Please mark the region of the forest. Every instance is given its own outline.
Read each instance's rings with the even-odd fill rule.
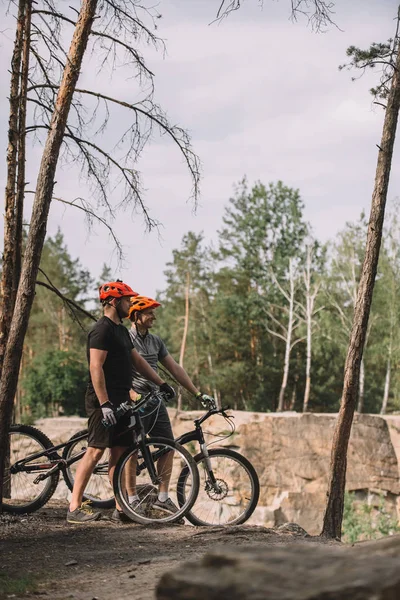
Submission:
[[[313,238],[312,227],[306,220],[300,191],[286,186],[283,182],[250,184],[244,177],[235,187],[232,197],[227,201],[216,243],[209,245],[204,233],[187,232],[165,267],[165,287],[156,294],[163,307],[158,309],[155,333],[161,335],[174,358],[180,361],[199,388],[216,397],[219,402],[240,410],[336,412],[339,408],[344,367],[367,232],[367,221],[363,213],[356,222],[349,223],[327,244]],[[84,414],[84,396],[87,379],[85,345],[86,333],[93,321],[42,285],[38,284],[24,347],[19,386],[15,404],[15,418],[27,422],[45,416]],[[357,411],[372,413],[394,412],[399,409],[400,312],[396,300],[400,286],[400,243],[397,202],[389,203],[364,356],[361,364]],[[101,311],[95,298],[98,282],[119,277],[106,266],[96,277],[85,268],[84,261],[71,257],[61,230],[55,236],[46,238],[38,280],[51,283],[67,298],[97,318]],[[184,392],[180,408],[195,408],[195,401]]]

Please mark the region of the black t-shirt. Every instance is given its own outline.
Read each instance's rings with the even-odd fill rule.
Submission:
[[[104,316],[97,321],[88,334],[87,349],[87,359],[90,366],[90,348],[108,351],[108,353],[105,361],[103,365],[103,369],[105,377],[106,387],[110,400],[118,396],[123,392],[129,391],[131,387],[132,365],[132,361],[131,352],[134,347],[127,329],[121,324],[117,325],[112,320]],[[94,392],[90,374],[89,375],[89,390]]]

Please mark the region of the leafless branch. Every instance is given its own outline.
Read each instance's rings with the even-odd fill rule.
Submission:
[[[329,0],[291,0],[291,16],[292,20],[297,21],[299,15],[306,17],[307,21],[315,31],[322,31],[327,27],[332,25],[337,27],[333,20],[334,9],[335,3]],[[240,9],[242,0],[222,0],[219,6],[215,20],[219,21],[226,17],[231,13]],[[259,4],[262,8],[264,4],[263,0],[259,0]]]
[[[84,309],[75,302],[67,297],[63,294],[58,289],[50,280],[44,271],[40,267],[39,270],[46,279],[48,283],[41,281],[37,280],[36,284],[44,287],[48,289],[57,295],[63,302],[65,306],[68,310],[71,316],[72,320],[80,326],[83,331],[87,331],[87,328],[83,326],[78,316],[77,312],[82,314],[87,317],[95,321],[97,320],[93,315]]]

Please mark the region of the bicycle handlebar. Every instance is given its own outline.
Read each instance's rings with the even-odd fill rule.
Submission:
[[[129,413],[134,414],[140,411],[149,401],[155,399],[168,401],[165,396],[162,392],[151,391],[138,401],[136,402],[130,400],[122,403],[115,409],[114,413],[116,417],[117,421],[124,415]],[[103,418],[102,423],[103,427],[109,428],[110,426]]]

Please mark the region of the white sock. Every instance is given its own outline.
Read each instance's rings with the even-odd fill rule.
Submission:
[[[129,504],[130,504],[135,501],[140,499],[138,495],[128,495],[128,500]]]
[[[158,497],[158,498],[160,502],[164,502],[168,499],[169,495],[168,492],[159,492]]]

